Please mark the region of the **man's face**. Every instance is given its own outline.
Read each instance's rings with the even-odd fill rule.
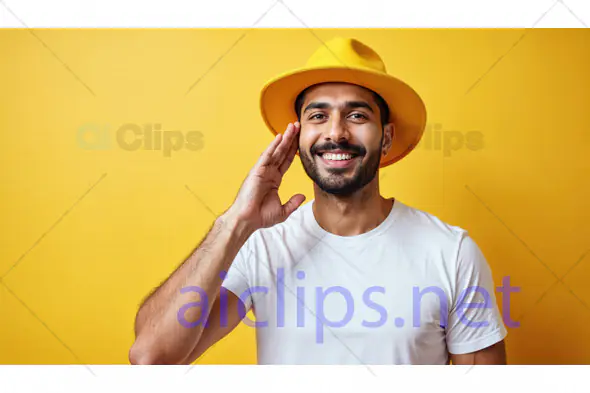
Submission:
[[[299,152],[304,169],[310,178],[325,192],[336,195],[349,195],[361,189],[373,180],[378,170],[382,152],[382,144],[383,129],[381,125],[380,112],[371,92],[359,86],[343,83],[327,83],[312,87],[306,94],[300,115],[301,128],[299,144]]]

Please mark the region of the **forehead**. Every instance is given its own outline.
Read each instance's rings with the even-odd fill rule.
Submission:
[[[351,101],[358,101],[360,100],[368,102],[371,106],[375,106],[374,98],[372,92],[360,86],[354,84],[330,82],[331,83],[324,83],[312,87],[306,92],[305,96],[304,105],[313,101],[315,102],[322,101],[336,104],[340,102]]]

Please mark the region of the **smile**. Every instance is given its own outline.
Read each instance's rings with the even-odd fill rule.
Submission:
[[[321,153],[317,155],[325,166],[331,167],[342,168],[350,166],[354,163],[356,159],[360,157],[354,154],[348,153],[331,153],[325,152],[327,153]]]
[[[348,153],[340,154],[328,153],[324,153],[322,156],[324,159],[333,161],[348,160],[353,158],[353,155]]]

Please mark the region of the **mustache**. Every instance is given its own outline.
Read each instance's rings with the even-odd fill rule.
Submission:
[[[314,145],[310,150],[310,154],[317,155],[319,151],[328,152],[339,149],[351,152],[357,155],[366,155],[366,149],[362,146],[354,145],[347,142],[341,143],[328,142],[320,145]]]

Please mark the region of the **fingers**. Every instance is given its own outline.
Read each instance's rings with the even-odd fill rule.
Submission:
[[[299,147],[299,142],[298,138],[294,138],[292,142],[291,146],[284,160],[280,166],[279,169],[280,173],[283,175],[285,174],[293,161]]]
[[[283,139],[273,154],[271,162],[273,165],[280,166],[283,162],[291,149],[293,141],[297,139],[296,137],[298,133],[299,129],[299,123],[297,122],[295,123],[289,123],[285,132],[283,136]]]
[[[282,134],[277,134],[274,139],[260,156],[258,162],[257,161],[257,166],[264,166],[270,164],[273,154],[278,146],[282,140]]]
[[[277,134],[275,138],[261,155],[257,163],[257,166],[261,166],[272,165],[279,166],[289,157],[295,144],[295,150],[297,145],[298,147],[297,137],[300,127],[299,121],[294,123],[289,123],[286,130],[283,134]]]

